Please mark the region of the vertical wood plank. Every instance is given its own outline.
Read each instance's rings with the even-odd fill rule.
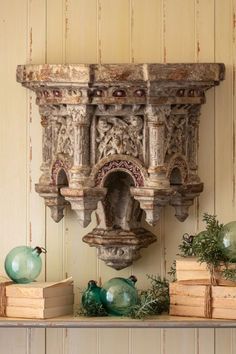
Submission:
[[[206,104],[201,107],[201,112],[199,132],[198,168],[198,173],[201,179],[204,183],[204,191],[200,196],[196,203],[196,218],[197,222],[196,229],[197,232],[205,228],[205,223],[203,226],[202,217],[204,212],[214,214],[215,202],[215,161],[214,157],[215,141],[215,119],[214,115],[215,95],[215,90],[210,90],[206,95]],[[214,12],[215,11],[214,0],[207,1],[201,0],[195,0],[195,58],[197,62],[214,62],[215,48],[215,41],[211,39],[214,38],[215,23]],[[196,331],[196,341],[195,346],[197,349],[197,353],[206,354],[214,354],[215,346],[215,329],[200,329]]]
[[[195,19],[195,4],[194,0],[163,0],[164,31],[163,36],[164,49],[163,49],[165,62],[193,62],[195,59],[195,27],[194,23]],[[195,208],[191,207],[189,211],[189,217],[184,223],[180,223],[174,216],[174,212],[173,208],[167,207],[165,210],[165,228],[164,232],[165,236],[166,252],[166,261],[167,269],[168,271],[178,252],[178,246],[182,237],[185,232],[191,233],[195,231],[196,226],[195,217]],[[181,330],[166,330],[164,348],[167,354],[175,352],[177,354],[193,353],[195,349],[195,330]]]
[[[215,58],[217,62],[224,62],[226,65],[226,79],[216,91],[215,110],[215,180],[216,202],[216,213],[221,221],[225,223],[235,219],[233,207],[234,203],[234,182],[233,159],[233,108],[232,104],[233,82],[233,55],[236,56],[232,51],[233,28],[232,23],[233,16],[232,9],[232,1],[227,1],[223,2],[216,0],[215,5]],[[216,354],[223,353],[227,354],[232,352],[231,344],[232,340],[232,331],[216,330]]]
[[[215,330],[213,329],[200,329],[199,328],[198,333],[196,340],[196,348],[197,346],[196,354],[215,354]]]
[[[234,211],[236,211],[236,159],[236,109],[236,54],[235,56],[236,50],[236,0],[232,0],[232,23],[233,31],[232,36],[233,36],[232,40],[233,66],[233,88],[232,86],[233,94],[233,108],[232,106],[233,112],[233,203]]]
[[[214,12],[215,8],[214,4],[214,0],[206,0],[208,1],[200,0],[195,0],[195,57],[197,62],[207,62],[211,61],[214,62],[214,51],[215,47],[214,36]]]
[[[61,63],[65,63],[65,47],[64,49],[65,41],[65,29],[66,25],[65,21],[66,11],[65,13],[66,5],[65,7],[66,0],[47,0],[46,5],[47,3],[47,22],[46,20],[47,36],[46,42],[47,48],[46,55],[47,59],[47,63],[53,63],[51,64]]]
[[[218,0],[216,0],[216,5],[215,14],[216,12],[215,26],[216,30],[215,35],[216,46],[215,51],[215,58],[217,62],[224,62],[226,65],[226,80],[216,89],[216,103],[215,110],[216,118],[215,139],[216,143],[215,148],[215,161],[216,165],[215,169],[216,177],[216,212],[221,221],[226,222],[236,219],[232,209],[233,204],[233,177],[234,173],[233,168],[233,112],[233,103],[232,99],[233,89],[233,59],[232,46],[233,31],[232,30],[232,6],[231,1],[222,2]]]
[[[16,66],[20,63],[25,63],[27,58],[27,1],[24,0],[20,3],[14,0],[12,2],[1,2],[0,21],[0,49],[1,53],[0,62],[0,74],[1,78],[0,93],[0,159],[2,167],[0,177],[0,183],[1,201],[0,205],[1,225],[1,242],[0,265],[0,273],[4,275],[4,261],[7,253],[14,247],[26,244],[27,226],[27,201],[26,197],[27,193],[27,148],[26,144],[27,138],[26,130],[27,122],[26,118],[27,114],[27,110],[26,91],[22,89],[15,79]],[[27,330],[13,329],[2,329],[0,332],[0,341],[3,353],[24,354],[27,347]]]
[[[67,17],[66,47],[66,56],[67,62],[72,63],[98,63],[98,45],[97,16],[97,0],[68,0]]]
[[[67,0],[47,0],[47,5],[46,12],[47,16],[46,21],[47,34],[46,39],[46,63],[65,63],[65,41]],[[46,274],[46,278],[48,281],[53,280],[59,280],[65,278],[64,267],[64,219],[57,224],[51,219],[49,207],[46,210],[46,247],[47,251]],[[63,329],[46,329],[46,353],[55,353],[64,354],[64,344],[66,331]]]
[[[165,36],[164,40],[165,46],[164,50],[165,54],[165,62],[192,62],[194,59],[194,53],[195,49],[194,40],[194,0],[163,0],[164,5],[165,29]]]
[[[79,354],[90,353],[94,354],[98,353],[98,346],[96,333],[96,329],[70,329],[67,331],[68,335],[66,337],[66,349],[65,353],[72,354]]]
[[[98,0],[99,8],[98,7],[99,15],[99,62],[106,63],[126,63],[130,61],[130,38],[131,34],[130,17],[130,7],[129,0],[109,1],[111,0]]]
[[[164,350],[164,354],[184,354],[195,353],[195,334],[193,329],[167,329],[165,334],[166,340]]]
[[[102,329],[104,330],[100,330],[99,341],[99,349],[98,353],[105,354],[110,354],[112,349],[112,354],[129,353],[129,330],[125,329]]]
[[[162,44],[161,40],[162,28],[161,24],[162,16],[162,0],[150,0],[147,2],[140,0],[131,0],[131,61],[136,63],[161,62],[161,50]]]
[[[35,103],[35,94],[29,91],[27,92],[28,102],[27,137],[27,224],[27,244],[32,247],[39,246],[45,247],[45,211],[44,202],[35,191],[35,183],[38,183],[40,175],[40,169],[42,152],[42,138],[40,121],[40,117],[38,112],[38,108]],[[27,63],[44,63],[46,50],[45,46],[46,30],[46,5],[45,1],[30,0],[32,1],[28,1],[28,41],[27,45],[28,49],[28,54]],[[34,354],[45,353],[45,335],[46,331],[43,329],[28,329],[27,344],[27,353]],[[45,258],[42,254],[43,262],[43,268],[41,273],[37,280],[45,281]]]

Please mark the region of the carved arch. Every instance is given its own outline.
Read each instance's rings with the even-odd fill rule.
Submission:
[[[187,182],[188,178],[188,166],[186,161],[184,157],[180,155],[176,155],[174,156],[173,156],[169,163],[168,169],[167,172],[167,178],[171,183],[171,179],[173,183],[171,184],[183,184]],[[176,180],[176,183],[173,182],[175,182]]]
[[[124,155],[114,155],[109,158],[105,158],[100,161],[93,169],[92,174],[94,179],[95,185],[100,187],[104,186],[105,180],[109,174],[116,171],[120,171],[125,172],[130,175],[134,183],[134,187],[143,187],[148,176],[146,170],[136,159],[131,157],[127,158],[127,155],[123,156]]]

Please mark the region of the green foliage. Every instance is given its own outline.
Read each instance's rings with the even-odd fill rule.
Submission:
[[[151,287],[149,289],[140,291],[138,303],[130,309],[128,316],[132,318],[143,319],[151,315],[156,315],[160,314],[169,310],[169,284],[166,279],[162,279],[158,276],[151,275],[147,275],[147,276],[151,283]]]
[[[172,281],[175,282],[177,280],[176,275],[176,261],[173,261],[173,262],[170,269],[168,273],[172,278]]]
[[[229,261],[226,248],[224,247],[223,240],[223,226],[225,225],[219,223],[215,215],[210,215],[205,213],[203,217],[203,221],[205,221],[206,225],[206,230],[202,232],[194,238],[193,245],[193,249],[194,253],[200,262],[206,262],[209,267],[217,268],[220,264],[225,263]]]
[[[101,317],[108,316],[108,315],[105,309],[102,304],[99,304],[94,302],[86,306],[86,310],[84,307],[79,307],[79,308],[75,310],[74,316],[78,316],[95,317]]]
[[[206,213],[203,216],[203,220],[206,224],[206,230],[201,232],[195,236],[190,236],[186,233],[183,237],[183,240],[179,247],[181,257],[196,256],[200,263],[205,262],[210,268],[214,267],[215,268],[219,266],[220,264],[228,262],[229,260],[226,248],[224,247],[223,240],[223,229],[224,225],[219,223],[215,215],[210,215]]]
[[[183,236],[182,242],[179,246],[180,253],[178,254],[182,257],[188,257],[196,255],[194,253],[193,246],[194,236],[187,234],[186,232]]]
[[[225,278],[227,280],[236,281],[236,269],[226,269],[228,268],[224,269],[221,273],[224,279]]]

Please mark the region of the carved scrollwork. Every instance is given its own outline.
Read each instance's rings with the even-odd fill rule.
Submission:
[[[96,126],[97,134],[96,138],[97,146],[97,161],[106,156],[117,154],[121,154],[130,155],[138,158],[143,161],[143,118],[140,116],[131,115],[123,118],[113,116],[109,117],[98,117]]]
[[[161,106],[149,105],[147,105],[145,110],[145,114],[146,112],[148,122],[153,123],[159,124],[163,124],[168,116],[170,115],[171,109],[170,104],[169,106],[165,105]]]
[[[187,112],[183,111],[181,111],[176,110],[176,111],[171,113],[170,115],[166,117],[165,124],[165,156],[166,158],[170,157],[175,154],[181,154],[185,156],[186,154],[186,138],[187,132],[188,116]]]
[[[173,155],[178,154],[184,156],[188,162],[190,168],[196,169],[197,148],[198,142],[198,130],[200,110],[200,105],[180,105],[172,108],[172,113],[168,116],[166,116],[165,125],[165,161],[169,160]]]
[[[72,117],[68,116],[67,118],[63,117],[62,117],[58,119],[58,123],[60,126],[58,130],[57,145],[57,154],[65,154],[71,157],[73,157],[74,151],[74,129],[72,119]]]
[[[67,105],[67,114],[72,117],[72,120],[74,124],[83,125],[88,125],[90,124],[91,116],[94,110],[94,108],[90,106],[84,105]]]

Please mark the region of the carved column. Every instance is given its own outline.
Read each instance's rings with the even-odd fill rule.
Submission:
[[[64,214],[64,208],[68,203],[62,195],[61,196],[60,190],[61,186],[56,184],[56,180],[54,184],[52,181],[52,165],[55,161],[57,157],[57,151],[58,135],[59,125],[58,121],[61,113],[59,107],[56,108],[52,106],[40,106],[41,122],[43,129],[43,135],[42,142],[43,146],[41,171],[44,172],[40,178],[39,183],[35,185],[36,191],[43,197],[45,201],[45,205],[49,207],[51,211],[51,215],[54,221],[59,222],[63,218]]]
[[[94,108],[90,106],[82,105],[67,106],[67,112],[72,118],[74,130],[74,163],[71,169],[71,173],[70,188],[80,188],[88,184],[88,178],[90,171],[90,146],[89,129],[91,118]]]
[[[39,183],[45,185],[49,185],[50,183],[51,178],[50,174],[50,170],[52,158],[52,145],[53,141],[52,137],[51,116],[51,109],[47,106],[41,106],[40,108],[41,120],[41,124],[43,128],[42,141],[42,163],[40,169],[43,172],[40,178]]]
[[[67,201],[69,201],[73,210],[77,213],[78,218],[82,226],[85,227],[91,222],[91,215],[92,211],[96,210],[98,201],[104,198],[106,192],[106,188],[90,188],[94,186],[94,180],[91,184],[89,176],[91,171],[90,164],[90,130],[91,118],[94,111],[94,107],[87,105],[67,105],[67,114],[72,118],[74,130],[74,160],[73,165],[70,171],[71,175],[70,183],[68,188],[62,188],[61,193]]]
[[[148,124],[149,134],[149,166],[148,170],[149,174],[149,185],[153,187],[164,189],[169,187],[169,182],[166,177],[166,171],[164,166],[165,138],[165,123],[166,117],[170,114],[171,110],[170,106],[161,106],[147,105],[146,110],[146,115]]]
[[[188,124],[188,128],[187,126],[188,132],[187,131],[186,151],[187,157],[189,164],[189,168],[192,174],[193,173],[196,177],[197,165],[197,156],[199,137],[199,131],[200,115],[200,111],[201,105],[194,105],[189,108]]]

